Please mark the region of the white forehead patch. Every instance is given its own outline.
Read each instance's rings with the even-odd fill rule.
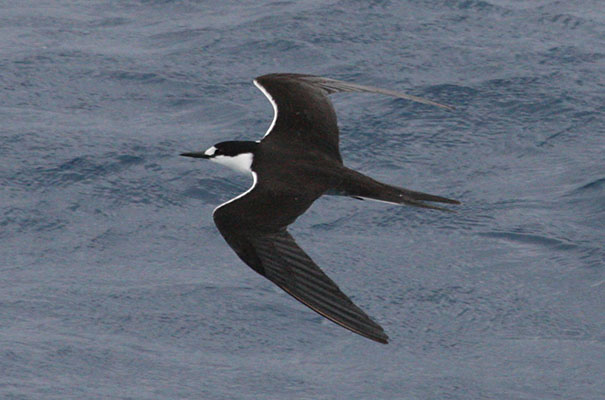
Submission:
[[[217,150],[215,146],[212,146],[203,153],[207,156],[213,156]]]
[[[217,155],[209,160],[225,166],[226,166],[235,170],[239,172],[248,173],[252,173],[251,166],[253,161],[253,157],[252,153],[243,153],[235,156],[231,156]]]

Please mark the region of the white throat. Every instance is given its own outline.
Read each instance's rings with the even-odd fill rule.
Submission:
[[[243,153],[236,156],[231,156],[217,155],[209,160],[225,166],[226,166],[235,170],[239,172],[246,173],[252,173],[251,167],[253,160],[253,153]]]

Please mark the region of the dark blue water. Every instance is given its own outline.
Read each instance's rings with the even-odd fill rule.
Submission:
[[[243,5],[237,1],[10,1],[0,4],[0,399],[599,399],[605,397],[605,15],[601,0],[585,1],[258,1]],[[456,215],[332,197],[322,198],[290,229],[299,242],[352,299],[383,325],[392,340],[387,347],[367,340],[323,320],[246,267],[219,236],[210,216],[215,206],[246,189],[250,181],[216,165],[178,157],[180,151],[202,150],[225,139],[257,140],[273,118],[270,104],[251,83],[252,77],[271,72],[303,72],[399,90],[458,107],[452,112],[377,95],[334,95],[342,132],[342,153],[347,165],[386,182],[462,200]]]

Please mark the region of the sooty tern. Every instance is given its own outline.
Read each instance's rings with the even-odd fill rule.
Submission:
[[[327,95],[338,92],[363,92],[383,94],[450,109],[451,107],[407,94],[310,75],[279,73],[258,77],[253,82],[269,100],[274,110],[274,117],[268,130],[261,141],[228,141],[219,143],[202,152],[182,153],[183,156],[207,159],[252,174],[253,185],[243,193],[217,207],[213,214],[215,223],[224,238],[242,260],[254,270],[270,280],[296,299],[321,315],[356,333],[381,343],[388,343],[388,337],[382,328],[350,300],[298,245],[286,228],[306,211],[316,199],[325,194],[335,194],[390,203],[447,210],[424,202],[459,204],[456,200],[401,188],[382,183],[344,166],[339,150],[339,133],[335,111]]]

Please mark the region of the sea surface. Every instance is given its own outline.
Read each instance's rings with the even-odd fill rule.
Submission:
[[[0,399],[19,399],[303,399],[508,400],[529,399],[596,400],[605,398],[605,12],[602,0],[283,1],[105,0],[3,0],[0,9]],[[211,219],[213,208],[249,188],[250,179],[212,163],[179,157],[179,152],[203,150],[224,139],[258,140],[272,121],[272,106],[252,84],[253,77],[272,72],[308,73],[405,92],[455,106],[455,112],[377,95],[334,94],[341,130],[341,153],[348,166],[388,183],[462,200],[456,214],[324,196],[290,228],[299,243],[353,300],[384,326],[392,341],[385,346],[350,333],[310,311],[243,264],[220,236]]]

